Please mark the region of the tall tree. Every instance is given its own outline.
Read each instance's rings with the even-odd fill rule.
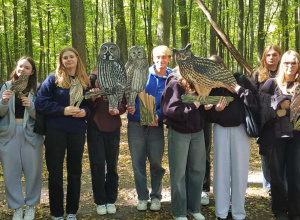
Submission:
[[[157,45],[161,45],[162,44],[168,46],[169,46],[170,36],[170,29],[171,13],[171,9],[170,5],[172,5],[172,0],[160,0],[162,1],[158,1],[159,7],[158,5],[158,10],[157,29],[157,37],[156,41]]]
[[[244,57],[243,44],[243,36],[244,14],[244,2],[243,0],[239,0],[239,10],[238,27],[238,50],[240,54]],[[237,71],[242,72],[242,67],[240,64]]]
[[[26,14],[27,16],[27,36],[28,48],[28,52],[29,56],[33,57],[33,47],[32,49],[33,45],[32,35],[31,20],[31,0],[27,0]]]
[[[11,60],[10,55],[8,39],[8,32],[7,21],[7,17],[6,15],[7,11],[6,7],[4,3],[4,0],[2,0],[3,23],[4,29],[5,48],[6,62],[7,79],[9,79],[10,74],[12,70]]]
[[[172,46],[173,48],[177,48],[176,43],[176,0],[173,0],[172,3],[172,13],[171,20],[172,24],[171,22],[172,30]],[[172,59],[174,62],[175,58],[175,54],[173,54],[173,59]]]
[[[284,50],[282,51],[287,51],[289,48],[289,39],[288,16],[287,8],[288,4],[288,0],[281,0],[281,7],[280,18],[282,30],[282,35],[281,40],[282,38],[281,44],[281,48]]]
[[[44,54],[44,49],[43,30],[42,13],[41,6],[40,8],[41,2],[38,1],[40,0],[36,0],[36,4],[38,15],[39,26],[40,36],[40,45],[39,52],[40,50],[39,62],[39,66],[37,75],[39,83],[40,82],[41,82],[43,78],[42,75],[43,66]]]
[[[94,55],[98,54],[99,43],[98,40],[98,31],[99,15],[99,0],[96,0],[95,11],[95,33],[94,31],[95,37],[95,45],[94,50],[95,48],[94,52],[96,54]],[[93,56],[95,57],[97,56],[95,56]]]
[[[210,26],[210,55],[217,54],[217,50],[216,37],[217,35],[215,30],[211,24]],[[217,21],[218,5],[218,0],[214,0],[212,1],[211,12],[212,20]]]
[[[123,0],[114,0],[115,11],[116,23],[115,29],[116,31],[116,43],[120,48],[120,53],[121,51],[120,57],[123,63],[125,64],[127,61],[128,55],[127,42],[126,25],[124,15],[124,9]]]
[[[257,45],[257,61],[260,62],[264,50],[265,44],[265,39],[264,26],[265,4],[265,0],[260,0],[259,7],[259,23],[258,28]]]
[[[183,49],[188,43],[189,35],[189,29],[187,17],[186,6],[186,0],[178,0],[179,12],[180,22],[181,40],[181,45]]]
[[[136,30],[136,0],[130,0],[130,19],[131,29],[130,33],[131,37],[131,46],[134,46],[135,44],[136,32],[135,28]]]
[[[85,24],[84,9],[83,0],[70,0],[71,21],[72,37],[72,46],[77,50],[84,65],[86,65],[86,49],[85,45],[86,45]]]
[[[250,55],[249,58],[250,61],[253,62],[254,46],[254,29],[253,12],[253,1],[251,0],[249,0],[249,6],[250,22],[250,41],[249,48],[250,46],[249,55]]]
[[[15,61],[17,61],[19,57],[18,50],[19,45],[18,44],[18,23],[17,6],[17,0],[13,0],[13,16],[14,20],[13,25],[14,43],[14,57]]]
[[[110,25],[110,29],[111,33],[110,37],[111,37],[110,41],[113,42],[114,42],[114,19],[113,21],[114,15],[114,0],[110,0],[109,3],[109,9]],[[123,4],[123,0],[122,1],[122,6]]]
[[[300,52],[300,27],[299,29],[300,21],[300,0],[295,0],[295,6],[296,4],[295,11],[295,47],[296,51]]]

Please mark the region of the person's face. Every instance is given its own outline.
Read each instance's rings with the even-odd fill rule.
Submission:
[[[171,60],[171,57],[166,55],[154,55],[153,58],[154,63],[156,68],[159,69],[163,69],[167,68],[168,65]]]
[[[70,51],[67,51],[63,53],[62,58],[62,62],[63,66],[67,69],[71,69],[76,68],[77,64],[78,58],[74,52]]]
[[[31,63],[25,59],[20,60],[17,64],[16,70],[16,74],[19,76],[21,75],[25,75],[29,76],[33,74],[33,69]]]
[[[266,58],[266,64],[269,66],[277,66],[280,60],[281,56],[276,50],[272,49],[268,52],[267,51]]]
[[[295,56],[294,55],[291,55],[287,56],[283,63],[281,64],[283,64],[283,68],[285,75],[289,76],[290,77],[295,77],[297,72],[298,72],[298,67],[299,65]]]

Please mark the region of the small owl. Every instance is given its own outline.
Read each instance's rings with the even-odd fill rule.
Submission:
[[[115,44],[110,42],[106,42],[101,45],[97,62],[97,78],[99,87],[104,93],[108,94],[107,96],[109,103],[109,110],[114,110],[116,113],[119,104],[121,103],[124,93],[126,85],[126,73],[124,65],[120,59],[120,51],[119,47]]]
[[[148,75],[148,62],[147,60],[146,53],[143,47],[139,46],[133,46],[129,51],[129,58],[125,66],[127,78],[127,83],[125,93],[128,106],[133,107],[135,106],[135,100],[138,94],[144,90]]]
[[[294,94],[291,101],[290,108],[290,122],[293,122],[295,125],[300,115],[300,85],[297,85],[295,88]]]
[[[234,78],[233,74],[219,64],[209,59],[197,57],[190,51],[191,45],[189,44],[183,49],[180,50],[172,49],[175,54],[175,60],[179,67],[180,73],[185,79],[194,85],[195,89],[199,96],[204,98],[209,95],[212,88],[223,87],[234,93],[236,93],[232,87],[236,82],[235,78]]]
[[[28,84],[29,78],[29,76],[27,75],[20,75],[18,79],[12,83],[12,86],[10,90],[11,90],[17,93],[23,92],[26,88]]]

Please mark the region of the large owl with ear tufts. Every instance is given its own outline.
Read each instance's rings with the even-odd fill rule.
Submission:
[[[219,64],[209,59],[197,57],[191,52],[190,47],[191,49],[191,44],[189,44],[183,49],[180,50],[172,49],[175,54],[175,60],[179,67],[180,73],[185,79],[194,85],[195,89],[199,96],[205,99],[206,96],[208,96],[212,88],[223,87],[234,93],[235,91],[232,87],[237,83],[233,75],[233,74]]]
[[[297,85],[295,88],[293,97],[292,98],[290,106],[290,121],[294,123],[294,125],[295,125],[300,115],[300,85]]]
[[[144,90],[147,80],[149,71],[148,70],[149,65],[147,60],[146,53],[143,47],[139,46],[133,46],[129,51],[129,57],[127,62],[125,66],[127,77],[127,84],[125,92],[127,102],[128,106],[133,107],[135,106],[135,100],[138,94]]]
[[[126,85],[126,73],[124,65],[120,59],[120,49],[116,44],[109,42],[101,44],[97,64],[97,74],[98,82],[100,89],[104,94],[108,94],[107,96],[109,103],[109,110],[114,110],[116,113],[119,104],[121,103],[124,93]]]

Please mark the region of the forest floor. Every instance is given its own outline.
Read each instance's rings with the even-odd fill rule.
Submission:
[[[119,193],[117,203],[116,201],[117,210],[116,214],[100,216],[96,213],[96,207],[93,201],[93,196],[89,160],[86,145],[83,158],[83,167],[80,206],[76,217],[80,220],[98,219],[101,220],[125,219],[123,220],[163,220],[172,219],[170,200],[171,200],[170,193],[169,171],[166,146],[163,161],[163,166],[166,170],[163,180],[162,203],[162,209],[158,212],[153,212],[149,210],[142,212],[137,211],[136,207],[137,201],[135,186],[133,176],[130,153],[128,148],[126,131],[127,129],[127,122],[122,115],[123,121],[121,132],[120,150],[118,171],[119,173]],[[267,196],[267,192],[262,187],[262,178],[260,164],[260,157],[258,153],[258,148],[253,138],[251,146],[250,159],[250,165],[248,175],[248,185],[246,195],[246,201],[245,205],[247,215],[246,219],[265,220],[270,220],[274,219],[271,210],[271,201]],[[44,162],[43,183],[41,198],[41,204],[36,207],[36,219],[50,219],[48,192],[47,186],[48,184],[47,179],[48,173]],[[5,197],[5,189],[3,180],[3,176],[0,176],[0,220],[5,220],[12,219],[13,211],[8,209]],[[210,203],[208,206],[203,206],[201,211],[207,220],[211,220],[215,219],[214,210],[214,200],[211,186]],[[66,173],[64,173],[64,182],[66,190]],[[146,172],[149,174],[149,165]],[[151,206],[149,202],[148,207]],[[2,172],[1,167],[0,172]]]

